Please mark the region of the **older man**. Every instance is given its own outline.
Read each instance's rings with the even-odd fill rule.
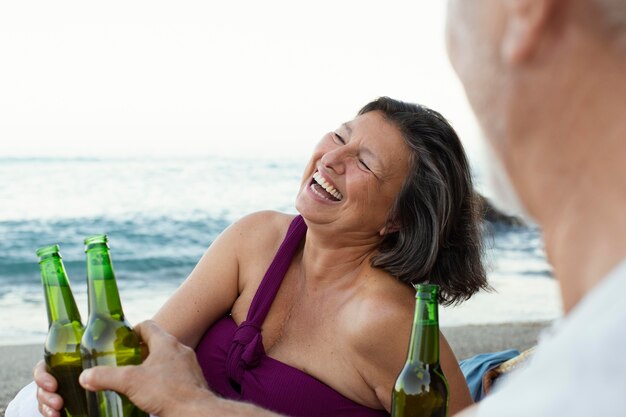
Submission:
[[[626,302],[622,301],[626,293],[626,0],[450,0],[448,27],[449,55],[496,156],[493,175],[506,201],[535,219],[543,228],[547,252],[562,290],[565,318],[543,338],[530,366],[501,385],[500,389],[477,406],[465,411],[462,416],[610,416],[626,414]],[[149,322],[137,327],[152,351],[147,361],[139,367],[89,369],[80,380],[89,389],[111,388],[126,393],[137,405],[159,416],[275,416],[253,406],[215,398],[207,389],[192,352]],[[45,386],[45,377],[37,382]]]
[[[626,1],[620,0],[450,0],[448,14],[448,53],[497,158],[496,165],[504,166],[510,182],[498,178],[509,203],[514,202],[542,226],[548,256],[561,289],[565,318],[544,337],[529,367],[514,377],[496,393],[462,415],[495,416],[594,416],[626,415],[626,303],[623,299],[626,286]]]

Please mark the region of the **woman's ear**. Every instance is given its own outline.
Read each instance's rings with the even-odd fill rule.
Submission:
[[[385,224],[385,225],[379,232],[380,236],[385,236],[385,235],[397,232],[400,230],[400,226],[397,222],[393,221],[394,222],[389,222]]]
[[[538,44],[542,34],[547,26],[548,21],[556,6],[564,0],[505,0],[506,12],[507,12],[505,28],[501,46],[501,54],[504,61],[513,64],[518,64],[530,57]]]

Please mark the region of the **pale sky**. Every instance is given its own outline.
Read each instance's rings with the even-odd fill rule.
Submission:
[[[424,104],[441,112],[454,124],[472,156],[479,132],[460,85],[447,60],[444,41],[445,1],[384,1],[342,0],[306,2],[281,0],[269,1],[231,1],[132,2],[18,1],[0,3],[0,156],[153,156],[222,154],[247,157],[254,156],[277,157],[307,155],[321,135],[349,119],[367,102],[381,95]]]

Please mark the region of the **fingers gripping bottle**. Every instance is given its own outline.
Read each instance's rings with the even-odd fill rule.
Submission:
[[[88,298],[89,302],[89,317],[81,345],[81,351],[84,369],[101,365],[114,366],[136,365],[142,362],[139,339],[125,318],[122,308],[109,251],[107,235],[97,235],[86,238],[85,247],[87,262]],[[146,413],[139,409],[124,396],[112,391],[87,392],[89,417],[147,417]]]
[[[406,363],[396,381],[392,395],[392,417],[446,417],[448,400],[448,385],[439,363],[439,335],[437,293],[439,288],[435,285],[423,284],[417,286],[416,299],[416,306],[408,356]]]
[[[49,372],[56,378],[58,385],[58,393],[63,398],[64,408],[61,414],[70,417],[87,417],[86,393],[77,380],[82,370],[80,350],[80,343],[84,330],[79,311],[72,293],[66,271],[63,264],[58,245],[52,245],[37,249],[48,318],[49,328],[44,347],[44,358]]]

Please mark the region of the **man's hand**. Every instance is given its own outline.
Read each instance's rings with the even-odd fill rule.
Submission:
[[[90,391],[111,390],[124,394],[142,410],[161,417],[189,415],[193,415],[192,409],[198,407],[210,409],[211,405],[217,398],[209,391],[193,350],[182,344],[152,321],[146,321],[133,328],[147,345],[149,350],[149,355],[141,365],[118,367],[99,366],[83,371],[79,380],[82,386]]]
[[[36,396],[38,403],[38,408],[41,414],[48,417],[60,417],[63,406],[63,400],[61,396],[57,394],[58,384],[56,380],[47,370],[44,360],[40,360],[33,369],[33,374],[34,380],[38,388]]]

